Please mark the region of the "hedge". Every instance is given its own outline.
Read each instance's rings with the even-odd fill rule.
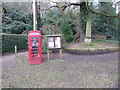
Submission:
[[[16,44],[17,48],[18,51],[25,50],[27,51],[28,49],[27,48],[27,44],[28,40],[27,39],[27,35],[13,34],[5,34],[1,33],[3,34],[0,33],[0,37],[2,37],[2,53],[11,53],[15,51],[14,48],[15,50],[15,46]],[[47,53],[47,47],[46,42],[44,38],[42,38],[42,53]]]
[[[2,53],[14,52],[15,44],[17,47],[18,51],[23,50],[27,50],[27,35],[11,34],[0,34],[1,37],[2,35]]]

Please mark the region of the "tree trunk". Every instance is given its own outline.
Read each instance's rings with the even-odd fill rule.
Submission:
[[[0,2],[0,24],[2,24],[2,2]],[[2,32],[1,29],[0,32]]]
[[[2,25],[2,14],[4,14],[3,8],[2,5],[4,3],[0,2],[0,25]],[[4,30],[0,30],[0,33],[4,32],[2,31]]]

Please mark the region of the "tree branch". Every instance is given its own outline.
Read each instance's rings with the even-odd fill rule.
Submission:
[[[118,15],[116,16],[109,15],[104,13],[91,10],[90,11],[91,13],[96,14],[102,15],[108,17],[113,17],[118,18]]]
[[[53,6],[48,7],[50,8],[39,9],[41,10],[39,11],[48,10],[52,8],[55,7],[59,8],[59,6],[57,5]]]
[[[70,4],[66,4],[60,7],[59,5],[51,6],[48,8],[44,9],[40,9],[41,11],[46,10],[48,10],[54,7],[61,8],[63,12],[67,7],[68,7],[73,5],[78,6],[82,5],[79,3],[68,3]]]
[[[61,7],[62,9],[63,12],[67,7],[74,5],[75,6],[80,6],[82,4],[78,3],[70,3],[66,5],[64,5]]]
[[[48,10],[54,7],[59,8],[61,8],[63,12],[67,7],[74,5],[75,6],[80,6],[82,4],[80,3],[67,3],[69,4],[65,4],[62,6],[57,5],[51,6],[50,7],[45,9],[41,9],[41,11],[46,10]],[[91,10],[88,9],[88,11],[89,11],[94,14],[98,14],[108,17],[113,17],[118,18],[118,15],[116,16],[109,15],[104,13]]]

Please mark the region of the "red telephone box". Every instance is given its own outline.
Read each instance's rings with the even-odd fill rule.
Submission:
[[[40,31],[34,30],[30,31],[28,33],[28,58],[29,64],[38,64],[42,63],[42,46],[41,35]]]

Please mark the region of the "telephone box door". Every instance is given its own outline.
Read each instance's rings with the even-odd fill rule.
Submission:
[[[42,63],[42,47],[41,36],[40,31],[34,30],[36,31],[29,31],[28,34],[28,58],[29,64],[38,64]]]

